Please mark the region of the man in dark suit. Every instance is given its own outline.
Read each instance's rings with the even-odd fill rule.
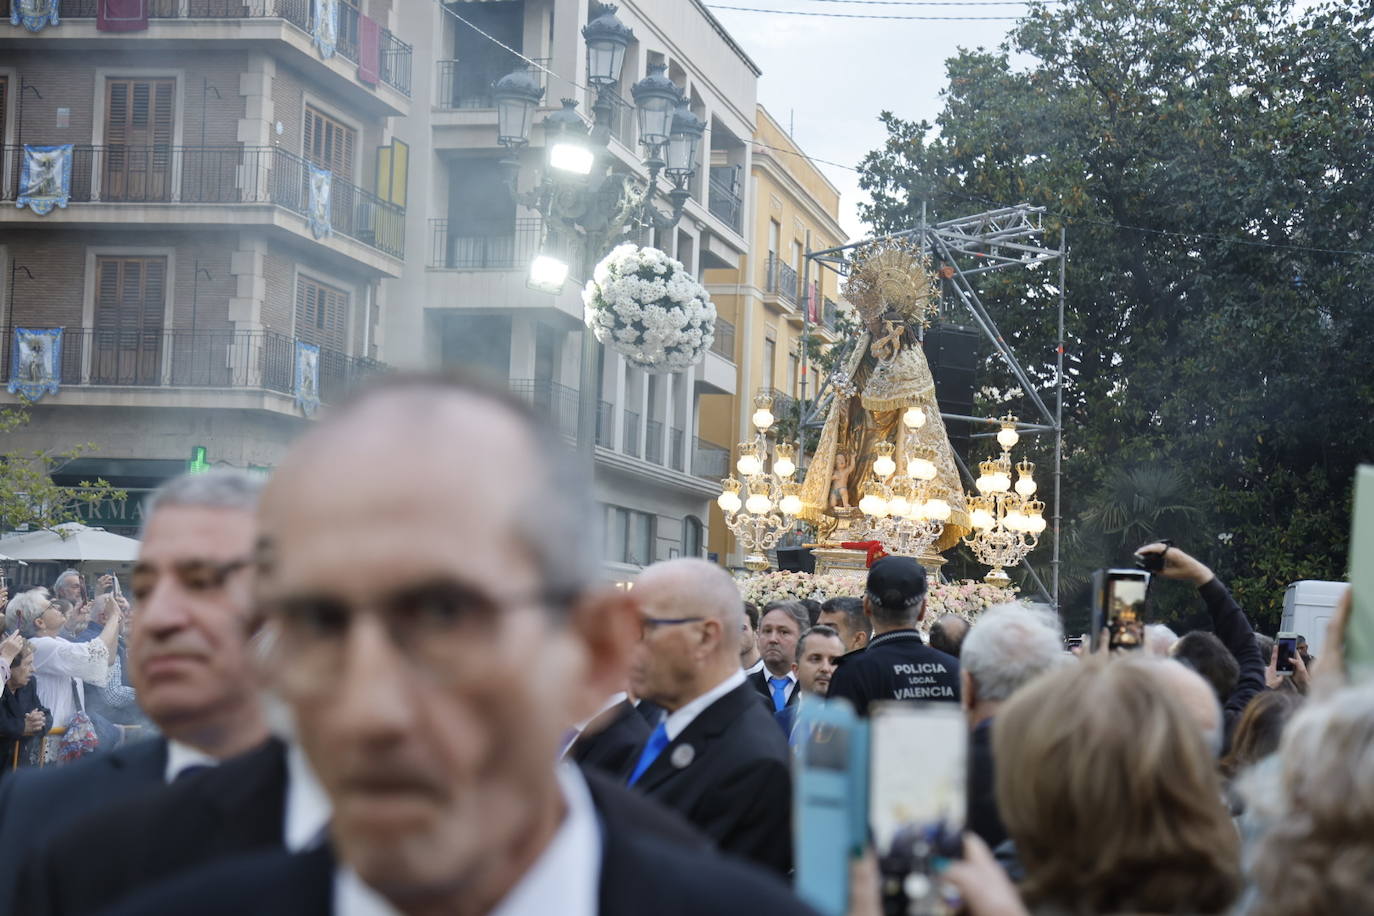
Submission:
[[[801,635],[810,627],[809,613],[805,604],[799,601],[781,601],[768,603],[760,617],[758,632],[758,644],[764,667],[750,676],[750,682],[754,689],[768,701],[770,710],[776,712],[788,706],[795,705],[799,698],[798,682],[794,667],[797,645]]]
[[[141,706],[161,730],[164,737],[114,749],[68,766],[21,770],[0,781],[0,912],[20,911],[8,907],[22,862],[74,821],[114,802],[169,784],[186,768],[211,765],[262,744],[268,738],[247,648],[251,602],[250,578],[247,568],[255,537],[254,511],[261,485],[255,478],[236,470],[215,470],[204,474],[175,478],[153,495],[131,584],[140,605],[131,625],[128,661]],[[97,857],[83,864],[83,870],[102,861]]]
[[[644,903],[717,879],[757,906],[760,882],[676,843],[662,853],[648,830],[618,816],[615,798],[598,799],[577,766],[554,763],[567,723],[587,719],[628,678],[627,661],[641,629],[629,594],[596,587],[598,568],[588,528],[591,489],[552,431],[506,392],[455,379],[396,374],[310,428],[278,467],[261,501],[257,572],[260,602],[275,637],[269,655],[275,690],[290,708],[299,744],[328,797],[332,812],[328,845],[294,857],[278,852],[245,867],[228,863],[165,890],[187,896],[139,904],[132,912],[416,912],[490,913],[499,909],[576,916],[642,910]],[[773,904],[789,910],[798,905],[783,888],[767,883]],[[635,890],[634,899],[607,908],[602,892],[622,893],[622,884]],[[723,913],[746,912],[739,904],[712,898]]]
[[[623,771],[631,758],[644,743],[651,731],[650,726],[624,692],[619,692],[611,703],[580,730],[565,756],[581,766],[593,768],[615,776]]]
[[[737,635],[742,611],[736,584],[722,568],[699,559],[679,559],[653,565],[640,577],[631,595],[641,614],[643,635],[631,665],[631,688],[669,711],[625,774],[630,785],[679,812],[716,842],[720,850],[787,873],[791,862],[791,787],[787,742],[739,666]]]
[[[819,624],[804,632],[797,645],[794,668],[800,688],[801,700],[775,712],[774,717],[781,727],[790,744],[797,716],[802,703],[809,697],[825,698],[839,658],[845,654],[843,642],[835,628]]]
[[[887,700],[936,701],[957,702],[959,698],[959,662],[949,655],[927,647],[916,627],[926,612],[927,579],[924,569],[914,558],[889,555],[876,561],[869,570],[864,601],[865,611],[873,625],[873,638],[864,651],[844,656],[832,679],[829,697],[847,699],[859,715],[866,716],[870,702]]]
[[[1015,603],[990,609],[980,616],[963,641],[961,655],[961,702],[970,728],[967,787],[967,829],[979,835],[992,850],[1008,839],[995,801],[995,771],[991,745],[992,718],[1012,695],[1041,674],[1073,659],[1065,650],[1058,619],[1051,613]]]

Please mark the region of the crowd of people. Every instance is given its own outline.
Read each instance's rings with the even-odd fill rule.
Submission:
[[[395,375],[336,410],[303,436],[267,483],[224,469],[172,480],[152,497],[127,601],[108,580],[89,588],[77,573],[9,598],[0,657],[0,735],[9,743],[0,783],[0,912],[31,914],[561,914],[813,914],[788,886],[796,871],[793,781],[811,704],[844,700],[861,716],[881,702],[957,704],[967,724],[967,812],[957,853],[934,859],[930,877],[945,899],[975,916],[1026,914],[1374,913],[1374,687],[1345,685],[1341,648],[1349,602],[1333,622],[1320,660],[1299,654],[1291,677],[1213,572],[1177,547],[1153,543],[1165,576],[1195,585],[1212,627],[1182,636],[1151,626],[1140,650],[1110,653],[1071,646],[1054,612],[1025,602],[927,621],[927,573],[909,557],[878,559],[850,597],[749,606],[726,570],[700,559],[673,559],[646,568],[631,591],[599,586],[589,487],[558,441],[516,400],[467,379]],[[885,850],[854,850],[849,856],[849,916],[907,912],[878,863]],[[110,738],[97,726],[131,707],[147,719]]]

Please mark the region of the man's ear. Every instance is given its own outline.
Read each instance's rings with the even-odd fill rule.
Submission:
[[[924,619],[927,612],[928,604],[927,598],[923,597],[920,608],[916,619],[918,622]]]
[[[865,616],[868,621],[870,626],[870,630],[872,629],[874,617],[870,600],[866,594],[862,600]]]
[[[567,686],[573,694],[569,699],[574,722],[592,716],[611,694],[625,689],[631,652],[640,639],[640,613],[629,593],[612,587],[595,589],[584,596],[569,610],[568,627],[584,648],[586,661],[585,670]]]

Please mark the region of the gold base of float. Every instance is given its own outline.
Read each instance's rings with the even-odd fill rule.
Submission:
[[[863,580],[867,578],[866,551],[840,548],[837,544],[823,544],[812,546],[812,554],[816,561],[815,574],[845,576]],[[941,569],[947,561],[942,555],[928,553],[916,558],[926,570],[931,581],[938,581]]]

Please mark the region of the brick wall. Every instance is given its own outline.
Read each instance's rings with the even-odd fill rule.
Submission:
[[[234,144],[238,119],[244,115],[244,100],[238,93],[239,73],[247,67],[247,55],[242,52],[141,51],[137,56],[112,52],[83,52],[79,54],[37,53],[21,50],[7,53],[5,63],[14,66],[26,84],[34,87],[42,98],[30,91],[23,94],[22,120],[16,109],[16,138],[22,130],[22,142],[50,144],[61,143],[92,144],[95,131],[96,70],[112,67],[133,74],[144,68],[149,72],[180,70],[183,98],[178,100],[182,130],[182,145],[199,146],[204,125],[207,146]],[[68,128],[57,126],[58,108],[70,108]],[[221,98],[216,98],[213,90],[204,87],[218,88]]]

